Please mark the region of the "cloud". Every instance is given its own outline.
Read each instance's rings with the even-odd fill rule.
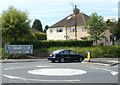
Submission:
[[[115,17],[115,20],[118,20],[118,16],[108,16],[103,18],[105,19],[103,20],[107,21],[109,19],[114,19]]]

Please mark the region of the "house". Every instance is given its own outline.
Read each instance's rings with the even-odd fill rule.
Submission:
[[[103,39],[97,41],[97,45],[116,45],[117,43],[116,35],[115,37],[110,31],[110,29],[107,29],[100,35],[105,37],[101,38]],[[94,45],[96,45],[95,41],[93,44]]]
[[[89,16],[83,13],[81,13],[79,12],[76,16],[74,13],[68,16],[54,24],[48,28],[47,33],[47,40],[77,40],[75,39],[79,40],[83,40],[88,37],[90,37],[90,34],[89,34],[87,29],[84,27],[86,26],[84,26],[89,18]],[[109,29],[107,29],[100,35],[102,35],[105,37],[103,38],[102,39],[97,41],[97,45],[116,45],[116,37],[111,33]],[[96,42],[93,42],[93,45],[96,45]],[[76,28],[78,29],[75,29]]]
[[[73,40],[77,39],[78,40],[82,40],[84,37],[89,36],[89,35],[84,25],[85,25],[87,21],[89,18],[89,16],[83,13],[78,13],[76,16],[74,13],[70,15],[61,20],[48,28],[47,33],[47,40]],[[76,28],[75,26],[76,24]]]

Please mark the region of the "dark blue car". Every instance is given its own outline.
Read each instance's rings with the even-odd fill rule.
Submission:
[[[85,57],[83,55],[77,54],[75,54],[77,53],[71,50],[65,49],[60,49],[62,50],[57,50],[53,52],[48,54],[48,59],[52,61],[53,62],[58,61],[62,63],[67,61],[71,61],[69,62],[73,61],[78,60],[76,61],[82,62],[83,61]]]

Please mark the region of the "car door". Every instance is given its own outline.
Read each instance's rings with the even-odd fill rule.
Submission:
[[[70,59],[69,53],[70,55],[69,50],[65,50],[60,53],[61,57],[63,57],[67,60],[68,59]]]
[[[74,51],[70,50],[69,53],[70,51],[70,55],[68,56],[70,56],[72,60],[78,60],[79,57]]]

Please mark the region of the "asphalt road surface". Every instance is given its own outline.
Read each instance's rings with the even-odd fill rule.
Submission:
[[[2,83],[118,83],[118,76],[119,72],[118,69],[118,65],[112,66],[108,65],[96,64],[91,64],[83,61],[82,63],[78,62],[65,63],[61,63],[55,62],[57,63],[52,63],[46,59],[42,59],[42,60],[35,62],[27,62],[9,63],[2,63]]]

